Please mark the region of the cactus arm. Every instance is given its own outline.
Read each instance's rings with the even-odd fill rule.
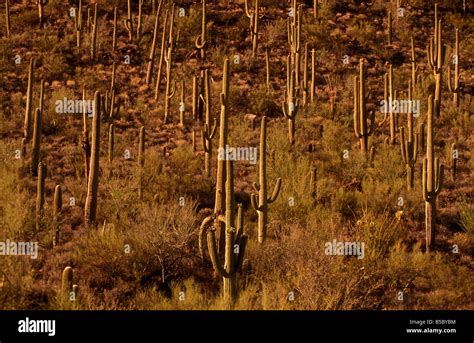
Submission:
[[[239,246],[239,253],[235,262],[235,267],[234,271],[237,272],[241,271],[246,249],[246,247],[248,240],[248,236],[246,235],[242,235],[240,239]]]
[[[208,231],[207,240],[208,248],[212,264],[214,268],[222,277],[226,278],[230,276],[226,271],[223,266],[219,260],[217,248],[215,235],[215,231],[214,230],[210,230]]]
[[[245,0],[245,13],[247,17],[251,19],[252,14],[250,13],[248,5],[248,0]]]
[[[414,137],[414,142],[412,162],[413,164],[414,165],[417,159],[418,153],[418,151],[419,135],[417,132]]]
[[[206,132],[206,127],[204,131],[203,129],[202,131],[201,129],[202,136],[201,134],[202,139],[202,143],[203,149],[205,153],[209,153],[210,151],[210,150],[207,145],[207,140],[208,140]]]
[[[211,128],[211,133],[209,135],[209,140],[213,139],[217,131],[217,118],[214,118],[214,124],[212,130]]]
[[[261,209],[258,204],[259,203],[258,194],[252,193],[251,196],[251,202],[252,206],[256,211],[260,211]]]
[[[260,188],[260,185],[258,183],[254,182],[253,181],[252,185],[255,191],[258,192],[259,192]]]
[[[439,165],[439,159],[438,161],[438,167],[435,169],[437,169],[436,182],[435,194],[438,195],[442,189],[444,178],[444,164]]]
[[[267,199],[267,203],[270,204],[274,202],[278,196],[281,188],[281,178],[278,178],[276,183],[272,194],[270,198]]]
[[[199,253],[202,259],[203,257],[204,259],[205,240],[207,236],[209,225],[210,227],[215,219],[215,217],[213,216],[209,216],[205,218],[204,219],[200,226],[199,233],[198,241],[199,247]]]
[[[171,91],[169,95],[168,96],[170,99],[174,97],[176,89],[176,80],[173,80],[172,90]]]
[[[195,41],[195,45],[197,49],[203,49],[206,45],[207,41],[206,40],[202,41],[201,37],[203,36],[200,34],[196,37]]]

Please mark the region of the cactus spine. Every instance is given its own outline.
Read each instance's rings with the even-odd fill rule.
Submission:
[[[292,68],[290,60],[290,56],[288,56],[287,65],[287,92],[285,102],[282,106],[282,110],[284,115],[288,120],[288,132],[290,144],[294,145],[295,139],[295,123],[296,117],[299,107],[299,102],[297,90],[295,89],[296,75],[296,70]]]
[[[281,178],[278,178],[275,185],[271,196],[267,197],[268,190],[267,189],[266,156],[266,139],[267,135],[266,130],[266,117],[264,116],[261,121],[260,145],[259,158],[259,182],[252,185],[257,193],[252,193],[251,198],[252,207],[257,211],[258,217],[258,243],[263,244],[266,238],[268,211],[268,205],[275,201],[279,194],[281,186]]]
[[[434,104],[432,95],[430,95],[428,104],[427,127],[427,145],[426,156],[423,161],[422,188],[423,198],[425,202],[425,214],[426,236],[426,248],[428,252],[432,249],[435,243],[436,207],[436,203],[437,197],[442,189],[444,176],[444,165],[439,163],[439,159],[434,157],[433,134],[433,110]]]
[[[195,40],[195,44],[196,48],[200,50],[200,55],[202,60],[206,59],[205,58],[205,48],[207,43],[206,36],[206,1],[202,0],[202,17],[201,30],[201,34],[198,35]]]
[[[54,198],[54,206],[53,210],[54,222],[54,229],[53,246],[55,246],[59,243],[60,227],[60,215],[62,208],[62,191],[60,185],[56,185],[55,187]]]
[[[459,81],[460,77],[459,70],[459,33],[457,28],[455,31],[455,55],[454,59],[455,67],[455,71],[454,78],[451,78],[451,69],[448,64],[447,77],[448,88],[451,93],[453,93],[453,103],[455,107],[459,107]]]
[[[434,101],[435,107],[435,111],[438,116],[440,115],[441,103],[442,72],[442,68],[444,63],[446,47],[442,43],[442,21],[440,18],[438,21],[437,6],[437,2],[435,5],[435,24],[434,35],[429,42],[429,46],[427,50],[427,58],[429,67],[433,71],[436,83],[435,96]]]
[[[32,175],[35,176],[38,169],[38,165],[40,160],[40,155],[41,133],[42,112],[38,107],[35,112],[34,120],[34,124],[32,144],[32,153],[30,169]]]
[[[94,108],[92,132],[92,143],[90,163],[90,170],[89,174],[87,196],[85,206],[85,221],[88,226],[92,225],[96,220],[98,188],[99,182],[99,162],[100,140],[100,124],[101,118],[100,114],[101,104],[101,98],[100,93],[96,90],[94,97]]]
[[[36,228],[37,232],[40,228],[43,215],[43,208],[45,199],[44,197],[45,177],[46,179],[47,170],[46,166],[43,162],[39,162],[37,169],[38,176],[37,183],[37,187],[36,210]]]
[[[251,36],[252,44],[252,56],[254,59],[257,53],[258,45],[258,29],[259,9],[259,5],[258,1],[260,0],[255,0],[254,11],[251,13],[249,10],[248,4],[248,0],[245,0],[245,12],[247,16],[250,20],[250,25],[249,27]]]
[[[145,161],[145,128],[143,125],[140,129],[139,138],[139,149],[138,154],[139,176],[139,180],[138,191],[139,199],[142,200],[143,198],[143,169]]]
[[[214,118],[214,124],[211,129],[211,112],[210,114],[211,106],[210,102],[211,98],[210,89],[209,70],[206,69],[204,74],[205,84],[204,96],[205,112],[205,121],[204,128],[202,131],[203,148],[205,153],[205,172],[207,177],[210,177],[211,170],[212,152],[212,140],[215,135],[217,127],[217,122]]]
[[[360,68],[359,77],[355,76],[354,79],[354,130],[356,135],[360,142],[361,150],[362,154],[367,155],[368,149],[368,140],[369,136],[373,134],[375,125],[375,114],[373,111],[370,117],[370,126],[367,121],[369,118],[367,115],[365,91],[365,71],[364,60],[360,58]]]
[[[162,1],[160,1],[156,15],[154,26],[153,34],[153,38],[150,50],[150,54],[149,54],[147,70],[146,80],[146,84],[149,85],[151,81],[153,68],[154,66],[154,62],[156,47],[158,34],[159,26],[159,20],[161,9]]]
[[[168,9],[165,10],[165,15],[162,32],[162,37],[160,55],[157,74],[156,78],[155,95],[154,99],[158,101],[161,83],[162,69],[165,51],[166,49],[166,30],[168,18]]]
[[[77,10],[75,16],[75,21],[76,37],[77,43],[76,43],[78,48],[81,48],[81,39],[83,27],[82,12],[82,0],[79,0],[79,2]]]
[[[48,4],[49,0],[36,0],[36,3],[38,7],[39,22],[39,26],[41,27],[43,26],[43,22],[44,6],[46,6]]]
[[[25,115],[24,128],[24,137],[27,142],[30,138],[31,133],[32,111],[32,90],[34,79],[34,60],[32,57],[30,60],[28,78],[27,95]]]
[[[93,61],[95,59],[96,55],[96,51],[97,31],[97,26],[98,8],[98,4],[96,3],[94,7],[94,17],[92,27],[92,31],[91,50],[91,61]]]
[[[9,2],[9,0],[5,0],[5,11],[6,29],[6,34],[7,38],[10,38],[11,33],[10,20]]]
[[[131,4],[131,0],[127,0],[127,19],[124,20],[124,24],[128,32],[129,37],[128,38],[128,39],[130,43],[133,42],[133,21]]]

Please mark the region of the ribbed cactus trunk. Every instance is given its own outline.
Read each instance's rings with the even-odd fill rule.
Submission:
[[[28,78],[27,95],[25,115],[24,128],[24,137],[27,141],[30,139],[31,135],[32,112],[32,88],[34,80],[34,60],[35,59],[31,58],[29,66]]]
[[[96,220],[98,188],[99,182],[99,163],[100,141],[100,125],[101,117],[100,113],[101,105],[101,98],[100,93],[96,90],[94,98],[94,108],[92,134],[92,142],[90,164],[90,170],[89,175],[87,196],[85,206],[85,222],[87,226],[93,225]]]
[[[146,79],[146,83],[148,86],[151,82],[153,69],[154,67],[154,63],[156,48],[157,41],[159,28],[159,19],[161,10],[162,0],[161,2],[160,0],[158,9],[156,14],[153,33],[153,38],[150,49],[150,53],[148,59],[147,70]]]
[[[30,169],[32,175],[35,176],[37,175],[38,166],[40,159],[40,153],[41,133],[41,129],[42,115],[41,111],[38,107],[35,112],[33,132],[32,147],[32,153]]]
[[[155,92],[155,96],[154,99],[157,100],[159,99],[160,90],[162,74],[163,63],[166,49],[166,39],[168,16],[168,9],[165,10],[165,15],[163,23],[162,36],[161,47],[160,52],[160,56],[156,78]]]
[[[44,197],[45,177],[46,179],[47,170],[46,165],[41,161],[38,165],[37,193],[36,204],[36,230],[39,231],[41,227],[41,225],[43,218],[43,208],[45,199]]]

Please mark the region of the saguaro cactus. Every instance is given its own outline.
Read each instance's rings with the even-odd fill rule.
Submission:
[[[75,23],[77,47],[80,48],[82,39],[81,39],[83,27],[83,22],[82,17],[83,19],[82,12],[82,0],[79,0],[78,8],[77,9],[75,15]]]
[[[54,222],[54,229],[53,246],[55,246],[59,243],[60,229],[60,216],[62,208],[62,191],[60,185],[56,185],[55,187],[54,198],[54,206],[53,210]]]
[[[208,178],[210,177],[212,160],[212,140],[215,135],[217,127],[217,122],[215,118],[213,127],[211,129],[211,106],[210,101],[211,99],[210,88],[209,71],[207,68],[204,75],[205,81],[204,101],[205,107],[205,121],[204,128],[202,131],[202,139],[203,147],[205,154],[205,172]]]
[[[427,141],[426,156],[423,161],[422,188],[423,198],[425,202],[425,215],[426,237],[426,248],[428,252],[432,249],[435,243],[436,217],[436,203],[437,197],[442,189],[444,176],[444,165],[439,163],[439,159],[434,157],[433,134],[433,110],[434,104],[432,95],[430,95],[428,104],[427,127]]]
[[[109,174],[109,178],[112,174],[112,165],[114,154],[114,130],[115,132],[114,124],[110,124],[109,128],[108,137],[108,156]]]
[[[94,7],[94,17],[92,25],[92,29],[91,48],[91,61],[95,60],[96,52],[97,30],[98,7],[98,6],[97,2]]]
[[[257,53],[258,43],[258,32],[259,10],[259,0],[255,0],[254,11],[250,13],[248,5],[248,0],[245,0],[245,12],[247,16],[250,20],[250,24],[249,28],[251,36],[252,44],[252,57],[255,57]]]
[[[173,33],[174,17],[174,13],[175,5],[173,4],[172,8],[170,24],[169,40],[168,45],[166,48],[167,53],[164,58],[166,63],[166,90],[165,94],[164,115],[164,123],[168,122],[170,102],[171,98],[174,96],[176,88],[176,84],[175,80],[172,81],[172,67],[173,45]]]
[[[444,64],[446,47],[442,43],[442,21],[440,18],[438,21],[437,8],[437,4],[435,4],[435,24],[434,35],[429,42],[429,46],[427,50],[427,58],[429,67],[433,71],[436,83],[435,95],[434,100],[435,107],[435,111],[438,116],[440,115],[441,103],[442,75],[442,69]]]
[[[151,81],[154,64],[155,55],[157,40],[159,28],[159,19],[161,10],[162,0],[159,3],[158,9],[156,14],[153,33],[153,38],[150,50],[150,52],[148,60],[147,71],[146,80],[146,84],[149,85]]]
[[[222,214],[216,218],[216,221],[225,225],[225,247],[224,260],[221,259],[216,242],[215,232],[216,225],[211,230],[207,230],[207,242],[209,254],[214,268],[223,278],[223,294],[224,300],[228,309],[232,309],[238,296],[238,289],[237,274],[241,269],[244,258],[248,237],[243,234],[243,217],[241,211],[241,206],[239,206],[239,213],[237,222],[235,216],[234,189],[233,161],[228,159],[226,162],[226,196],[225,218]],[[209,220],[208,226],[213,222]]]
[[[265,55],[266,69],[266,83],[267,89],[269,89],[271,88],[270,77],[270,65],[269,56],[268,47],[265,51]]]
[[[27,142],[30,139],[31,135],[32,110],[32,90],[34,79],[34,60],[32,57],[30,60],[28,78],[27,94],[26,105],[25,115],[24,128],[24,137]]]
[[[10,17],[9,4],[9,0],[5,0],[5,11],[6,29],[6,34],[7,38],[10,38],[11,33],[10,22]]]
[[[206,36],[206,1],[202,0],[202,17],[201,30],[201,34],[198,35],[195,40],[195,44],[196,48],[200,50],[200,55],[202,60],[206,59],[205,58],[205,48],[207,43]]]
[[[450,165],[453,182],[457,181],[456,180],[457,170],[457,160],[459,156],[457,145],[456,143],[452,143],[450,150]]]
[[[89,172],[89,168],[91,149],[89,139],[89,135],[87,127],[87,119],[88,115],[86,111],[86,109],[84,105],[86,100],[86,91],[84,86],[83,89],[83,94],[82,98],[83,104],[83,130],[81,142],[81,147],[83,151],[84,160],[85,176],[86,181],[88,178]]]
[[[36,0],[36,3],[38,7],[39,22],[39,26],[41,27],[43,26],[43,22],[44,6],[46,6],[48,4],[49,0]]]
[[[261,245],[265,241],[267,229],[268,205],[274,202],[278,196],[281,186],[281,178],[278,178],[275,185],[271,196],[267,197],[268,190],[267,189],[266,157],[266,117],[264,116],[261,121],[260,145],[259,168],[259,183],[253,183],[254,190],[258,193],[252,193],[251,198],[252,207],[257,211],[258,217],[258,241]]]
[[[45,199],[44,197],[45,177],[46,179],[47,170],[46,165],[41,161],[38,165],[38,172],[37,187],[36,210],[36,230],[39,231],[41,226],[41,222],[43,218],[43,208]]]
[[[371,112],[370,118],[367,115],[365,91],[365,71],[364,60],[360,58],[360,73],[359,77],[355,76],[354,79],[354,130],[356,135],[359,139],[361,148],[361,152],[365,155],[367,155],[368,149],[368,140],[369,136],[373,134],[375,126],[375,113]],[[371,119],[370,120],[370,126],[368,122],[367,119]]]
[[[138,44],[141,40],[142,36],[142,10],[144,2],[144,0],[139,0],[139,10],[138,17],[137,30],[136,35],[137,33],[137,42]]]
[[[68,266],[63,270],[62,274],[61,283],[61,291],[63,296],[67,298],[69,298],[71,292],[73,288],[73,271],[72,267]]]
[[[118,12],[117,7],[114,7],[114,13],[113,26],[112,43],[112,51],[114,51],[116,50],[117,36],[117,21],[118,17],[117,10]]]
[[[101,118],[100,114],[101,104],[101,98],[100,93],[96,90],[94,97],[94,108],[92,134],[92,143],[90,163],[90,168],[87,195],[85,206],[85,223],[89,226],[95,223],[97,208],[97,200],[99,180],[99,163],[100,141],[100,124]]]
[[[124,20],[124,24],[128,32],[129,37],[128,39],[130,43],[133,42],[133,18],[132,13],[131,0],[127,0],[127,19]]]
[[[453,103],[455,107],[459,107],[459,81],[460,77],[459,70],[459,33],[457,28],[455,31],[455,54],[453,60],[455,67],[455,71],[454,78],[451,77],[451,68],[448,64],[447,77],[448,89],[453,95]]]
[[[295,84],[299,86],[300,70],[300,62],[301,40],[301,27],[302,5],[297,6],[297,1],[293,0],[290,17],[288,19],[288,42],[290,46],[291,54],[291,61],[290,65],[294,66],[295,72]]]
[[[410,134],[408,140],[405,140],[405,134],[404,127],[400,127],[400,136],[401,152],[403,160],[406,166],[407,178],[407,186],[408,190],[413,189],[414,185],[414,169],[417,158],[418,150],[418,134],[415,134],[414,141],[410,139]]]
[[[303,107],[305,107],[307,103],[308,91],[309,91],[308,82],[308,45],[306,42],[305,46],[303,64],[303,79],[301,89],[302,87],[302,103]]]
[[[295,139],[295,125],[296,117],[299,107],[298,91],[295,88],[295,77],[296,71],[292,67],[290,60],[290,56],[288,56],[287,65],[287,92],[285,102],[282,106],[282,110],[284,115],[288,120],[288,132],[290,144],[294,145]]]
[[[393,104],[396,98],[395,93],[394,86],[393,67],[390,63],[388,67],[389,68],[388,75],[388,107],[390,126],[390,144],[395,145],[396,141],[396,133],[398,129],[398,115],[394,112],[394,108]]]
[[[145,128],[143,125],[140,129],[139,138],[139,147],[138,156],[139,176],[139,180],[138,191],[139,199],[142,200],[143,198],[143,169],[145,161]]]
[[[314,101],[316,88],[315,69],[315,50],[314,47],[311,51],[311,76],[310,95],[310,101],[312,105],[314,105]]]
[[[168,9],[165,10],[165,15],[162,32],[162,37],[160,55],[157,74],[156,78],[155,95],[154,99],[158,101],[161,83],[162,69],[165,51],[166,49],[166,30],[168,18]]]
[[[415,57],[415,51],[413,35],[410,40],[411,46],[411,61],[410,59],[411,65],[411,78],[412,86],[415,87],[416,85],[417,79],[416,75],[417,67]]]
[[[35,176],[37,171],[38,165],[40,158],[41,131],[42,113],[38,107],[35,112],[34,123],[33,133],[32,146],[32,153],[30,169],[32,175]]]

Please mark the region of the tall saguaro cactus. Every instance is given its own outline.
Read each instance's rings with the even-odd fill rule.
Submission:
[[[85,221],[87,226],[93,225],[96,220],[98,188],[99,184],[99,163],[100,141],[100,124],[101,118],[100,114],[101,104],[101,94],[96,90],[94,97],[94,108],[92,132],[92,143],[90,163],[90,170],[89,174],[87,196],[85,206]]]
[[[136,35],[137,33],[137,43],[140,43],[142,36],[142,12],[144,1],[145,0],[139,0],[139,10],[138,17],[137,30]]]
[[[117,38],[117,25],[118,15],[117,11],[118,11],[117,7],[114,7],[114,15],[113,24],[112,43],[112,51],[114,51],[116,50]]]
[[[127,19],[124,20],[124,24],[128,32],[128,39],[130,43],[133,42],[133,20],[132,11],[131,0],[127,0]]]
[[[59,243],[60,229],[60,216],[62,208],[62,191],[60,185],[56,185],[55,187],[54,198],[53,203],[54,201],[53,213],[54,227],[53,246],[55,246]]]
[[[159,19],[161,10],[161,6],[163,1],[161,0],[159,3],[158,8],[155,19],[153,34],[153,38],[150,49],[150,53],[148,58],[147,71],[146,80],[146,84],[149,85],[151,81],[154,64],[155,55],[157,40],[159,28]]]
[[[206,59],[205,58],[205,48],[207,44],[206,35],[206,0],[202,0],[202,15],[201,30],[201,34],[197,36],[195,40],[195,44],[196,48],[200,50],[200,55],[202,60]]]
[[[83,104],[83,130],[81,142],[81,147],[83,151],[84,158],[85,178],[87,181],[89,173],[89,168],[91,149],[89,139],[89,133],[87,127],[87,119],[88,115],[86,109],[84,105],[86,100],[86,91],[84,86],[83,89],[83,94],[82,98]]]
[[[38,176],[37,183],[37,187],[36,210],[36,230],[39,231],[41,223],[43,217],[44,195],[45,180],[47,172],[46,166],[43,162],[39,162],[37,170]]]
[[[168,44],[166,47],[166,54],[164,58],[166,63],[166,87],[164,109],[164,123],[168,123],[169,113],[170,101],[173,97],[175,93],[176,88],[176,84],[175,80],[172,81],[172,67],[173,45],[173,33],[174,17],[175,5],[173,4],[172,8],[170,24],[169,39]]]
[[[97,28],[98,8],[98,4],[96,3],[94,7],[94,17],[92,25],[92,29],[91,48],[91,61],[95,61],[94,60],[96,56],[96,52],[97,32]]]
[[[281,188],[281,178],[278,178],[275,185],[271,196],[267,197],[268,192],[267,187],[268,186],[266,168],[266,117],[264,116],[261,121],[260,145],[259,168],[259,182],[253,184],[254,190],[258,193],[252,193],[251,198],[252,207],[257,211],[258,217],[258,243],[263,244],[266,238],[268,215],[268,205],[274,202],[278,196]]]
[[[282,110],[284,115],[288,121],[288,128],[289,142],[293,145],[295,141],[295,133],[296,129],[295,126],[296,116],[299,108],[299,104],[298,93],[295,85],[296,81],[296,70],[292,66],[290,60],[290,56],[288,56],[287,65],[287,90],[286,94],[285,101],[282,105]]]
[[[375,126],[375,113],[373,112],[369,118],[367,114],[366,104],[365,89],[365,71],[364,60],[360,58],[360,68],[359,77],[355,76],[354,79],[354,130],[357,137],[360,141],[361,151],[364,155],[367,155],[368,149],[368,140],[369,136],[373,134]],[[370,119],[370,125],[367,120]]]
[[[211,98],[210,90],[209,70],[206,69],[204,74],[205,82],[204,98],[205,110],[205,121],[204,128],[202,131],[202,135],[203,147],[205,154],[205,172],[207,177],[210,177],[212,161],[212,140],[215,135],[217,127],[217,122],[214,118],[214,124],[211,129],[211,106],[210,102]]]
[[[11,33],[10,20],[10,19],[9,0],[5,0],[5,11],[6,29],[6,34],[7,38],[10,38]]]
[[[417,82],[416,77],[417,66],[416,64],[415,53],[414,40],[412,35],[410,40],[411,46],[411,60],[410,58],[411,66],[411,78],[412,86],[415,87]]]
[[[390,144],[395,145],[396,141],[396,133],[398,129],[398,118],[397,113],[394,112],[393,102],[395,101],[394,79],[393,74],[393,65],[389,63],[388,69],[389,67],[388,76],[388,110],[389,114],[390,132]]]
[[[162,39],[161,43],[160,56],[157,73],[156,78],[155,93],[155,97],[153,99],[158,100],[160,91],[162,72],[163,63],[166,47],[166,32],[168,17],[168,9],[166,9],[164,19],[162,33]]]
[[[427,127],[427,139],[426,156],[423,161],[422,186],[422,192],[425,203],[425,215],[426,237],[426,248],[429,252],[433,247],[435,243],[436,219],[436,203],[437,197],[442,189],[444,177],[444,165],[439,163],[439,158],[434,158],[433,127],[433,110],[434,104],[432,95],[430,95],[428,104]]]
[[[77,9],[75,15],[75,19],[76,39],[76,43],[78,48],[81,48],[83,25],[82,5],[82,0],[79,0],[78,8]]]
[[[400,127],[400,136],[401,152],[403,160],[406,166],[407,178],[407,186],[408,190],[413,189],[414,185],[414,169],[417,158],[418,150],[418,134],[414,134],[414,140],[410,140],[410,134],[407,140],[405,140],[405,134],[404,127]]]
[[[437,8],[437,4],[435,4],[435,26],[433,38],[430,39],[429,45],[427,51],[427,58],[429,67],[433,71],[436,83],[435,95],[434,100],[435,107],[435,111],[438,116],[440,115],[441,107],[442,74],[442,69],[444,64],[446,47],[442,43],[442,21],[440,18],[438,21]]]
[[[249,12],[248,0],[245,0],[245,11],[246,15],[250,20],[250,25],[249,27],[251,36],[252,44],[252,56],[254,59],[257,53],[258,43],[258,32],[259,10],[259,0],[255,0],[255,3],[253,12]]]
[[[40,109],[41,108],[37,108],[35,112],[34,121],[33,135],[32,144],[32,152],[30,170],[32,175],[35,176],[37,171],[38,166],[40,159],[40,153],[41,135],[42,113]]]
[[[447,77],[448,89],[453,95],[453,103],[455,107],[459,107],[459,81],[460,77],[459,70],[459,32],[457,28],[455,31],[455,53],[453,61],[455,65],[455,71],[454,78],[451,77],[451,68],[448,64]]]

